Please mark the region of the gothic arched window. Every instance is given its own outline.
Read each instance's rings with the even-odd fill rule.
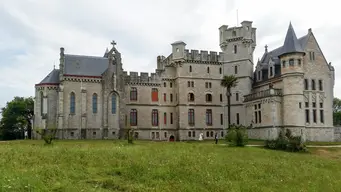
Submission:
[[[92,97],[92,110],[95,115],[97,112],[98,98],[97,94],[95,92]]]
[[[117,95],[113,94],[111,99],[112,101],[111,100],[112,104],[112,109],[111,110],[112,114],[116,114],[116,107],[117,109],[116,104],[117,106],[116,96]]]
[[[75,93],[73,92],[71,92],[70,97],[70,112],[71,114],[75,114]]]

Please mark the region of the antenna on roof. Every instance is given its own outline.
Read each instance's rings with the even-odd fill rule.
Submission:
[[[236,12],[237,16],[237,28],[239,24],[238,17],[238,8]]]

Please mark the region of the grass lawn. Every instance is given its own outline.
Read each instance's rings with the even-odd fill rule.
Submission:
[[[42,141],[13,141],[11,142],[0,142],[0,191],[59,191],[75,192],[108,191],[154,191],[158,192],[167,191],[215,191],[253,191],[295,191],[339,191],[341,187],[341,149],[312,149],[310,154],[297,154],[279,151],[268,150],[257,147],[234,148],[221,145],[214,145],[213,142],[180,142],[176,143],[158,142],[146,142],[140,141],[133,145],[127,145],[125,141],[57,141],[51,146],[44,146]]]

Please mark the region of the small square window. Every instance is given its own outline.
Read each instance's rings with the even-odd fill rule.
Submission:
[[[316,102],[313,102],[312,105],[313,108],[316,108]]]
[[[308,108],[309,106],[309,102],[305,102],[305,107]]]

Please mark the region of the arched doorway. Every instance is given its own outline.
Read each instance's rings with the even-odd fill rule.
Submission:
[[[172,134],[169,138],[170,143],[171,142],[174,142],[175,138]]]

